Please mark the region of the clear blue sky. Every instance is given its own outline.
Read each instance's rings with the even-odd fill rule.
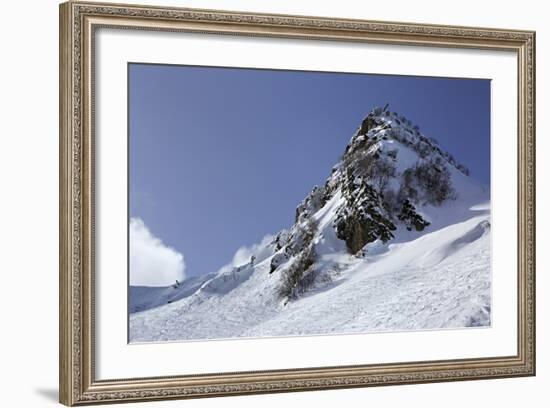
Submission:
[[[214,271],[230,261],[238,247],[259,242],[264,235],[292,225],[296,207],[314,185],[323,183],[364,116],[374,107],[389,103],[391,109],[404,115],[420,126],[424,133],[437,139],[442,147],[471,169],[471,176],[488,186],[490,182],[490,80],[482,80],[287,71],[129,64],[130,216],[142,218],[154,235],[184,254],[188,275],[198,275]]]

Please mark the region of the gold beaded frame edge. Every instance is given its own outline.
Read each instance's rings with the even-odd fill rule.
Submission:
[[[59,301],[59,401],[68,406],[98,403],[125,402],[327,389],[526,376],[535,375],[535,38],[535,32],[527,31],[297,16],[244,13],[225,11],[79,2],[70,2],[60,4],[60,98],[59,249],[60,296]],[[518,349],[516,355],[485,358],[265,371],[104,380],[95,380],[94,319],[94,105],[93,61],[94,29],[105,26],[114,28],[226,34],[234,35],[373,42],[386,44],[438,46],[452,48],[470,48],[512,51],[517,54],[518,72],[518,177]]]

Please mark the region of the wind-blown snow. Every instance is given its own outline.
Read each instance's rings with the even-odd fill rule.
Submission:
[[[183,255],[172,248],[168,247],[158,238],[151,233],[141,218],[132,218],[130,221],[130,286],[166,286],[176,282],[185,278],[185,265]]]
[[[259,258],[261,258],[257,260],[260,261],[268,256],[272,255],[272,254],[264,250],[273,239],[273,235],[267,235],[264,236],[260,242],[252,245],[248,247],[244,246],[239,247],[235,253],[231,262],[223,266],[218,272],[221,273],[230,271],[233,268],[238,267],[245,264],[249,262],[252,256]]]

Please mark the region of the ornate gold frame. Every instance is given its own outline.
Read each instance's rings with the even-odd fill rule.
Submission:
[[[240,13],[236,12],[77,2],[69,2],[60,5],[60,350],[60,401],[66,405],[182,398],[353,387],[521,376],[535,375],[535,32],[524,31],[294,16]],[[518,349],[516,355],[490,358],[351,366],[168,377],[96,380],[94,373],[94,181],[93,62],[94,29],[106,26],[120,28],[258,36],[421,45],[514,51],[517,55],[518,71],[518,218]]]

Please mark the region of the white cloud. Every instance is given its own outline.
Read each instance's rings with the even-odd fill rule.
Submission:
[[[273,235],[265,235],[260,243],[254,244],[250,246],[243,246],[238,249],[235,253],[232,260],[229,264],[224,265],[218,272],[227,271],[231,270],[233,268],[250,262],[251,256],[254,255],[259,256],[262,249],[264,249],[269,243],[273,241],[274,237]]]
[[[177,280],[182,281],[185,277],[185,264],[183,255],[174,249],[166,246],[162,241],[151,233],[141,218],[131,218],[130,223],[130,285],[135,286],[166,286],[172,284]]]

